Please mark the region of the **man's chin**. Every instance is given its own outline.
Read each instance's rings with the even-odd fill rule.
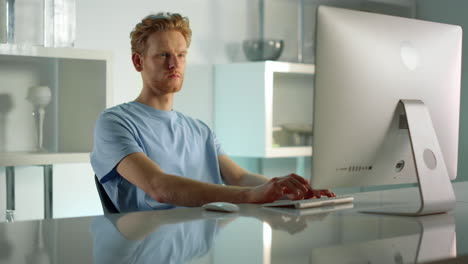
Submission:
[[[176,93],[180,91],[181,90],[181,86],[176,86],[178,87],[168,87],[163,91],[162,92],[166,94]]]
[[[180,88],[175,88],[174,91],[173,89],[171,93],[176,93],[180,91],[181,90],[181,86]]]
[[[171,91],[176,92],[181,90],[183,82],[183,80],[177,79],[171,79],[173,80],[169,80],[166,84],[166,87]]]
[[[176,93],[180,91],[182,87],[182,82],[178,81],[179,82],[173,82],[157,83],[153,84],[151,90],[156,94],[162,95]]]

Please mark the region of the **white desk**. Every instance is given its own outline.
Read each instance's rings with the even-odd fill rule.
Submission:
[[[385,204],[387,198],[407,199],[416,193],[415,188],[357,194],[353,208],[332,212],[307,212],[301,211],[302,215],[294,215],[298,211],[279,213],[253,205],[241,205],[240,214],[227,214],[207,212],[199,208],[182,208],[171,210],[132,213],[119,215],[17,222],[0,224],[0,262],[16,263],[171,263],[249,263],[409,263],[433,261],[458,257],[468,261],[468,204],[464,190],[468,189],[468,183],[456,183],[455,189],[459,199],[455,210],[446,214],[421,217],[400,217],[365,214],[357,212],[361,209]]]

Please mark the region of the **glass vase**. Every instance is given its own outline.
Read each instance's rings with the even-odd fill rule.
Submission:
[[[2,14],[0,24],[0,43],[7,43],[25,46],[69,47],[73,47],[75,40],[76,23],[75,8],[75,0],[0,0],[0,14]]]

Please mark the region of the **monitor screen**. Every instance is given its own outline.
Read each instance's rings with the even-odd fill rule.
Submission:
[[[435,167],[443,169],[451,180],[455,179],[457,174],[460,99],[462,30],[457,26],[325,6],[319,6],[317,13],[316,46],[316,73],[314,89],[314,107],[312,184],[317,188],[327,188],[395,184],[418,182],[417,173],[426,169],[430,171]],[[417,147],[418,141],[427,142],[441,148]],[[419,150],[421,162],[428,168],[418,168]],[[428,114],[419,115],[417,108]],[[410,132],[409,125],[415,128]]]

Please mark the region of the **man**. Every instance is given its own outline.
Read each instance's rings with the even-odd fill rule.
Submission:
[[[217,201],[237,203],[263,203],[272,202],[284,196],[293,199],[300,199],[323,195],[334,196],[332,192],[325,190],[313,190],[305,179],[295,174],[291,174],[283,177],[270,179],[262,175],[250,173],[237,165],[225,154],[211,129],[204,123],[172,110],[174,94],[180,90],[183,84],[186,58],[191,39],[191,32],[188,19],[178,14],[160,13],[146,17],[131,31],[132,61],[135,68],[142,75],[143,87],[139,96],[134,101],[116,106],[103,112],[97,122],[95,132],[95,144],[91,159],[92,166],[101,183],[118,210],[122,212],[140,210],[163,209],[179,206],[200,206],[206,203]]]

